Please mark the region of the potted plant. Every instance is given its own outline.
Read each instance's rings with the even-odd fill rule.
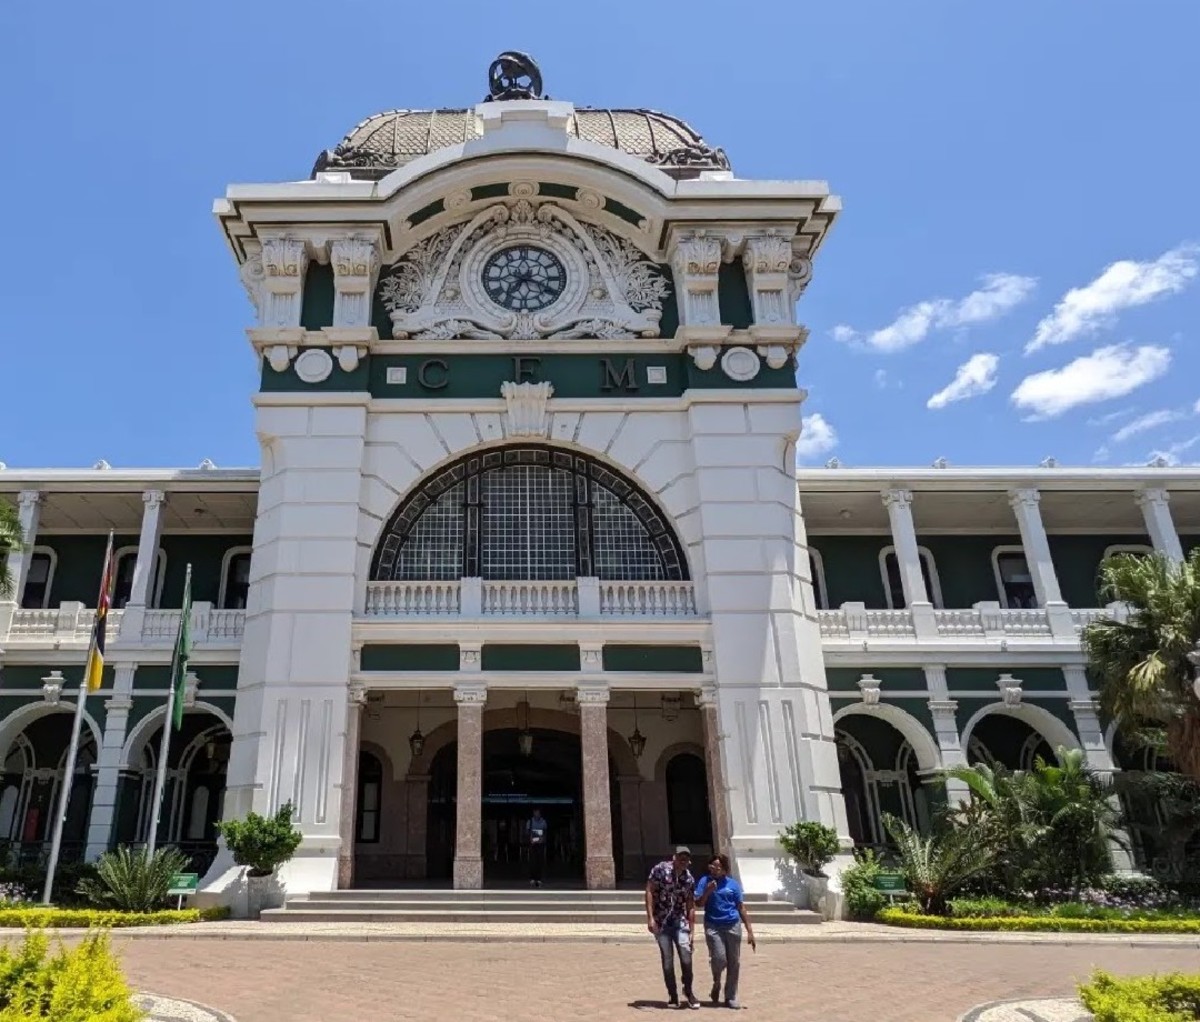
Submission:
[[[277,907],[282,904],[281,891],[272,882],[278,867],[291,859],[302,839],[301,832],[292,825],[294,806],[289,802],[280,807],[273,816],[267,818],[251,811],[244,819],[223,822],[217,827],[236,863],[246,868],[248,914],[251,919],[257,919],[264,908]]]
[[[801,880],[808,908],[819,912],[826,918],[832,918],[837,914],[829,894],[829,879],[823,870],[841,850],[837,835],[833,828],[814,821],[801,821],[793,824],[780,833],[779,842],[785,853],[794,859],[801,872]]]

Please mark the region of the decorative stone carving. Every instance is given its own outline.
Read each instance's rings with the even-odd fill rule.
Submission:
[[[773,236],[755,236],[747,239],[743,256],[743,266],[754,312],[755,325],[793,325],[795,317],[788,272],[792,257],[790,239]]]
[[[308,254],[304,241],[288,236],[263,239],[261,258],[264,275],[258,292],[261,298],[258,306],[260,325],[266,327],[294,327],[299,326],[304,278],[308,263]]]
[[[831,458],[826,462],[825,467],[828,469],[838,469],[842,467],[841,461],[836,456]]]
[[[715,707],[718,705],[717,692],[716,688],[712,686],[705,686],[698,690],[696,697],[697,705],[702,708],[707,707]]]
[[[366,705],[368,692],[367,688],[360,684],[351,684],[348,689],[348,701],[351,706],[360,708]]]
[[[216,469],[217,467],[214,461],[208,458],[204,458],[198,465],[198,469],[204,471],[210,471]]]
[[[239,268],[239,276],[247,293],[248,297],[260,320],[264,311],[263,300],[263,287],[266,275],[262,260],[261,254],[253,252]]]
[[[262,263],[267,280],[302,278],[307,267],[307,251],[303,241],[289,236],[265,239],[262,244]]]
[[[292,360],[296,355],[298,347],[290,345],[271,345],[264,349],[264,354],[269,364],[273,370],[280,373],[286,371]]]
[[[1039,467],[1044,468],[1058,468],[1058,462],[1056,458],[1052,456],[1049,456],[1039,463]]]
[[[380,264],[378,245],[372,238],[356,235],[334,240],[331,246],[331,259],[335,280],[335,299],[333,321],[334,327],[364,327],[369,325],[371,317],[371,298]]]
[[[1001,674],[997,681],[997,685],[1000,691],[1005,706],[1014,707],[1019,706],[1022,699],[1022,681],[1009,674]]]
[[[466,223],[451,226],[419,242],[387,271],[380,286],[380,296],[392,319],[394,337],[423,339],[550,339],[656,337],[669,284],[655,264],[629,242],[594,224],[582,223],[554,202],[539,202],[523,193],[537,190],[512,188],[514,195],[481,211]],[[547,251],[561,265],[565,279],[560,292],[541,310],[512,311],[492,299],[484,285],[485,268],[492,257],[519,244]]]
[[[96,470],[106,471],[111,469],[111,464],[104,459],[99,459],[92,467]]]
[[[353,372],[366,352],[366,348],[362,346],[350,345],[344,345],[334,348],[338,363],[344,372]]]
[[[295,365],[295,371],[298,377],[305,383],[312,384],[320,383],[329,378],[333,370],[333,360],[329,353],[320,349],[307,349],[296,358]]]
[[[758,355],[752,349],[740,346],[728,349],[721,358],[721,365],[723,370],[728,377],[739,382],[747,382],[754,379],[758,374],[761,368],[761,363]]]
[[[685,326],[719,326],[721,322],[718,293],[718,279],[722,256],[722,246],[720,238],[703,235],[691,235],[678,240],[672,253],[671,260],[679,306],[680,323]]]
[[[795,256],[788,265],[788,282],[791,301],[793,305],[801,297],[812,277],[812,261],[807,256]]]
[[[609,701],[610,692],[607,686],[578,686],[575,691],[575,697],[577,704],[581,706],[592,705],[606,705]]]
[[[549,381],[538,383],[523,383],[503,382],[500,392],[506,403],[506,432],[509,437],[526,436],[545,436],[549,430],[548,401],[553,393],[553,386]]]
[[[879,706],[881,695],[881,681],[870,674],[863,674],[857,683],[859,689],[862,695],[862,701],[865,706]]]
[[[690,353],[696,366],[703,371],[711,370],[716,363],[719,353],[719,348],[711,345],[700,345],[689,348]]]
[[[198,676],[193,672],[189,671],[186,675],[184,681],[183,704],[186,708],[193,708],[196,704],[198,692],[201,682]]]
[[[602,650],[599,648],[581,648],[581,663],[589,667],[599,668],[602,662]]]
[[[682,704],[682,696],[678,693],[668,693],[663,695],[661,703],[663,720],[669,723],[673,722],[678,719],[681,712]]]
[[[945,469],[949,467],[949,463],[947,459],[943,457],[939,457],[932,463],[932,467],[936,469]]]
[[[789,347],[782,344],[773,344],[771,345],[759,345],[756,350],[772,369],[781,369],[786,365],[791,354]]]
[[[43,699],[48,705],[55,706],[59,705],[64,682],[64,678],[60,670],[52,670],[47,676],[42,679],[42,687]]]
[[[464,705],[484,705],[487,700],[487,691],[485,687],[478,685],[454,687],[454,699],[457,704]]]

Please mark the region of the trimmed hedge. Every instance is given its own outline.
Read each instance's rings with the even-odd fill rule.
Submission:
[[[141,1022],[145,1015],[134,1003],[131,991],[104,934],[92,934],[77,946],[68,948],[60,943],[52,953],[49,940],[43,932],[28,932],[22,944],[13,943],[0,946],[0,1020],[54,1020],[58,1022]]]
[[[964,917],[948,917],[924,915],[897,908],[885,908],[875,917],[880,923],[901,927],[953,931],[997,931],[1087,933],[1200,934],[1200,917],[1187,919],[1149,919],[1145,920],[1077,918],[1046,916]]]
[[[32,906],[0,908],[0,928],[19,928],[23,929],[58,928],[102,929],[181,924],[220,920],[229,917],[229,909],[225,907],[199,909],[167,910],[145,913]]]
[[[1096,972],[1089,983],[1080,987],[1080,998],[1095,1017],[1095,1022],[1180,1022],[1184,1020],[1200,1018],[1200,975],[1185,975],[1177,974],[1159,977],[1118,978],[1104,972]]]

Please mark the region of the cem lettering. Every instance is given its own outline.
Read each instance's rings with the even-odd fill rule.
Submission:
[[[599,388],[602,392],[621,390],[628,392],[637,392],[639,388],[637,381],[637,367],[634,359],[615,360],[610,358],[601,358],[599,362],[600,375]],[[450,364],[443,358],[432,358],[421,362],[417,369],[416,376],[419,386],[426,391],[438,391],[448,387],[451,373]],[[516,383],[539,382],[542,374],[542,358],[535,356],[513,356],[511,360],[511,379]]]
[[[420,364],[418,371],[418,383],[426,390],[439,390],[445,388],[449,381],[449,367],[444,359],[430,359]]]

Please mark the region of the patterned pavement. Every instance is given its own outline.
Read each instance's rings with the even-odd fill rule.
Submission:
[[[1088,1022],[1093,1018],[1078,1001],[1072,998],[1045,999],[1001,1002],[980,1006],[962,1017],[961,1022]]]
[[[243,1022],[392,1022],[446,1018],[461,1022],[505,1022],[513,1018],[567,1022],[645,1019],[663,1007],[656,948],[647,936],[643,942],[614,944],[446,943],[321,941],[123,939],[117,933],[113,939],[134,987],[213,1006]],[[1132,947],[1106,943],[1088,945],[812,942],[767,944],[743,957],[742,995],[749,1017],[792,1022],[953,1022],[965,1016],[973,1022],[1076,1022],[1080,1017],[1031,1006],[993,1003],[1018,998],[1070,998],[1077,983],[1098,966],[1121,974],[1196,969],[1195,946]],[[698,954],[697,994],[708,993],[703,951]]]
[[[148,1016],[148,1022],[236,1022],[228,1015],[192,1002],[148,994],[136,994],[134,1000]]]

